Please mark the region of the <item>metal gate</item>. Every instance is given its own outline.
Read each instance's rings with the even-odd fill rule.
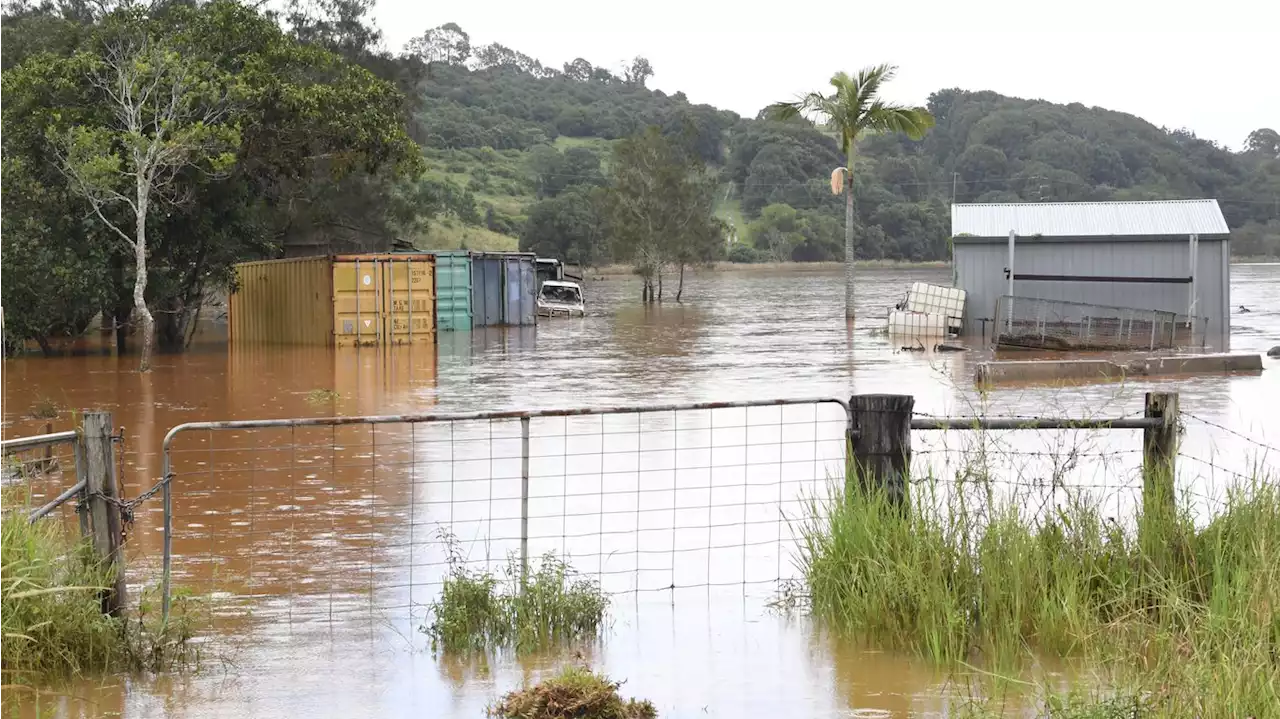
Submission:
[[[613,594],[722,585],[772,589],[793,570],[789,554],[795,543],[788,517],[801,514],[803,503],[843,472],[847,403],[833,399],[790,400],[529,411],[186,423],[171,429],[164,441],[165,496],[163,577],[166,612],[171,582],[210,599],[214,614],[295,621],[385,611],[397,621],[415,617],[436,595],[457,555],[466,567],[502,570],[513,556],[523,564],[553,550]]]

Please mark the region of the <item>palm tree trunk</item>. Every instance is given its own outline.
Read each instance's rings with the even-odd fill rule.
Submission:
[[[853,170],[854,161],[853,152],[850,151],[845,185],[846,203],[845,219],[846,223],[845,232],[845,299],[846,319],[853,320],[855,316],[854,294],[855,272],[854,226]]]

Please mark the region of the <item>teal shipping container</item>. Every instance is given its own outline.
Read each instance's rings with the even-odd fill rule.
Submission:
[[[437,330],[442,331],[469,331],[473,327],[472,298],[472,260],[470,252],[463,250],[437,251],[432,252],[436,259],[436,304]]]

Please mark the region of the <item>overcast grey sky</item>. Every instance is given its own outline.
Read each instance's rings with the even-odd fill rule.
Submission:
[[[556,67],[577,57],[615,70],[636,54],[649,58],[655,71],[649,87],[686,93],[690,100],[751,115],[766,104],[824,87],[833,71],[887,62],[900,66],[899,75],[886,94],[893,100],[922,104],[930,92],[945,87],[995,91],[1014,96],[1084,104],[1128,112],[1169,128],[1185,127],[1237,150],[1252,129],[1280,126],[1280,0],[1219,0],[1194,5],[1173,0],[1077,0],[1067,3],[1040,3],[1023,0],[923,0],[918,4],[791,1],[763,3],[720,0],[649,0],[638,4],[594,0],[486,0],[445,4],[415,0],[380,0],[375,13],[389,49],[398,50],[414,35],[450,21],[460,24],[475,45],[499,42]]]

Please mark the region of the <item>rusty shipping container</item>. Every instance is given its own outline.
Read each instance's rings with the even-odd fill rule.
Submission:
[[[237,288],[230,298],[230,340],[235,343],[359,346],[435,342],[435,258],[429,255],[368,254],[302,258],[243,263],[236,266]]]

